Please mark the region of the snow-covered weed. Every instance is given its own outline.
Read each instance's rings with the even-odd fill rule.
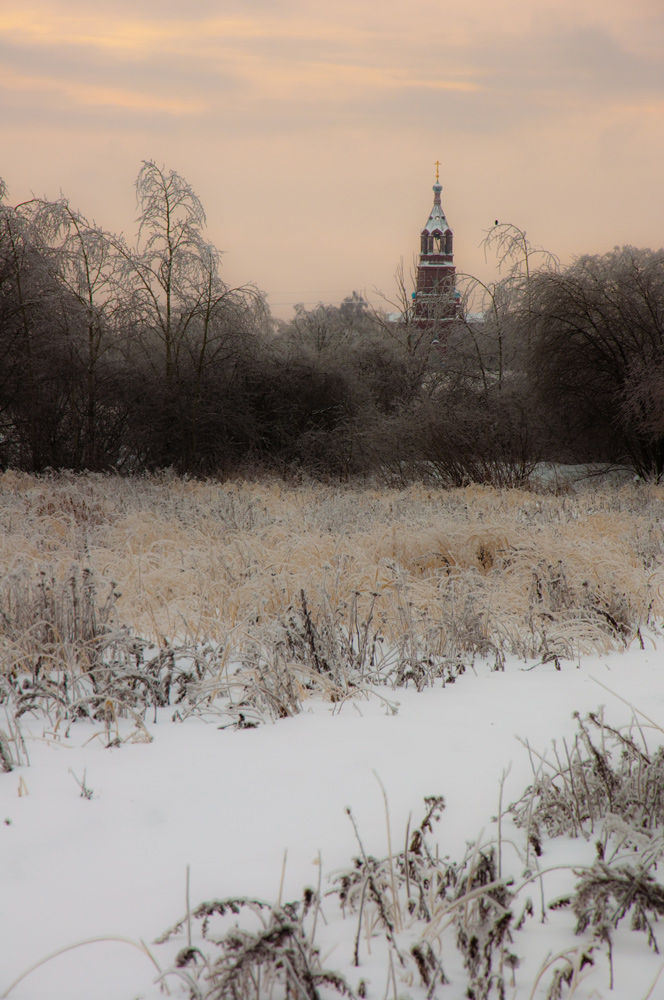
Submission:
[[[596,859],[591,865],[574,869],[578,881],[572,894],[550,902],[551,910],[569,906],[577,919],[575,934],[589,933],[593,949],[604,944],[608,954],[611,989],[614,982],[613,953],[613,933],[626,915],[631,914],[631,930],[645,932],[649,946],[659,954],[659,946],[653,925],[664,913],[664,887],[655,875],[658,864],[664,856],[664,746],[650,752],[641,726],[636,722],[626,731],[610,726],[599,711],[583,719],[575,712],[579,732],[570,747],[564,740],[562,751],[554,743],[552,760],[540,755],[535,767],[535,781],[511,810],[516,825],[525,830],[528,852],[537,870],[545,839],[563,836],[595,838]]]
[[[190,936],[192,919],[201,921],[201,947],[193,947],[190,942],[178,952],[173,968],[165,975],[179,977],[186,986],[192,1000],[259,1000],[277,995],[308,1000],[320,1000],[322,987],[353,1000],[356,995],[341,974],[322,968],[319,952],[313,941],[318,900],[316,894],[308,891],[301,901],[272,906],[262,901],[246,898],[205,901],[161,936],[156,943],[161,944],[181,932],[186,922]],[[305,922],[314,909],[314,929],[305,928]],[[222,920],[229,916],[242,918],[229,925]]]
[[[304,891],[302,901],[272,907],[258,900],[215,900],[203,903],[166,932],[155,942],[161,944],[180,935],[188,924],[187,944],[180,949],[168,975],[179,975],[186,984],[191,998],[240,1000],[271,996],[319,999],[330,994],[318,987],[329,987],[347,997],[378,996],[359,975],[355,992],[349,984],[349,976],[320,968],[319,951],[314,944],[319,906],[325,923],[335,925],[333,912],[322,913],[325,899],[333,899],[353,926],[353,954],[340,961],[358,971],[373,952],[380,951],[390,992],[405,998],[413,995],[396,984],[419,984],[417,996],[438,997],[437,987],[451,985],[446,969],[450,944],[460,952],[454,984],[460,986],[459,969],[465,982],[465,996],[476,1000],[503,997],[519,963],[513,939],[533,909],[528,899],[518,923],[512,918],[516,897],[509,880],[501,878],[496,869],[496,850],[471,844],[465,858],[458,864],[440,856],[429,840],[445,806],[442,796],[425,798],[424,818],[414,830],[407,829],[403,850],[379,858],[366,852],[350,809],[348,813],[355,828],[359,851],[349,868],[334,873],[324,900],[313,888]],[[210,933],[210,918],[232,914],[241,918],[234,923],[227,921],[216,934]],[[199,940],[192,945],[191,918],[203,920]],[[247,927],[246,910],[254,919],[251,927]],[[209,941],[220,951],[211,951]]]
[[[350,808],[347,813],[355,831],[358,852],[348,867],[332,873],[328,893],[306,889],[301,902],[271,906],[255,900],[215,900],[202,904],[163,935],[157,943],[177,938],[188,924],[188,939],[177,955],[169,976],[180,975],[193,998],[256,998],[263,996],[322,998],[331,989],[346,996],[444,997],[446,987],[472,1000],[500,1000],[513,995],[568,1000],[591,971],[596,983],[602,981],[596,960],[604,952],[608,960],[608,986],[614,988],[615,930],[626,915],[631,917],[631,930],[644,932],[651,949],[658,950],[655,922],[664,914],[664,887],[656,876],[656,864],[664,854],[664,816],[661,748],[650,753],[636,726],[626,732],[609,726],[598,711],[579,723],[579,738],[565,756],[542,766],[531,749],[537,778],[520,800],[498,817],[498,838],[469,843],[466,855],[458,862],[440,854],[433,834],[446,806],[441,795],[425,798],[423,818],[414,830],[408,825],[401,848],[377,857],[366,849]],[[568,866],[577,883],[567,897],[546,900],[542,882],[541,923],[537,922],[531,890],[546,872],[541,857],[553,848],[556,836],[598,835],[595,862]],[[346,955],[335,953],[344,974],[321,970],[318,947],[314,945],[317,924],[325,921],[327,945],[335,934],[346,942]],[[500,827],[510,816],[524,835],[510,865],[501,864]],[[547,913],[570,914],[565,929],[570,944],[554,955],[548,948]],[[388,984],[367,986],[361,971],[378,960]],[[327,901],[336,903],[351,932],[338,929]],[[210,920],[220,915],[239,917],[212,934]],[[202,920],[201,936],[192,943],[191,921]],[[556,929],[557,940],[563,940],[560,921]],[[245,910],[254,920],[248,927]]]
[[[172,700],[185,700],[189,684],[200,679],[207,666],[201,651],[178,649],[177,655],[167,644],[159,651],[118,623],[116,612],[117,590],[112,582],[103,600],[98,599],[95,579],[90,569],[74,565],[68,578],[63,583],[42,571],[32,580],[25,569],[6,578],[0,588],[0,697],[11,709],[8,724],[19,764],[20,750],[18,721],[25,713],[41,713],[49,719],[53,731],[77,718],[87,717],[104,723],[110,743],[119,718],[130,716],[136,721],[138,738],[148,739],[143,720],[147,708],[168,705]],[[0,732],[0,761],[5,768],[11,764],[8,735]]]
[[[598,852],[603,860],[618,832],[625,845],[635,849],[646,840],[651,842],[651,831],[661,830],[664,835],[664,746],[650,752],[641,731],[635,723],[631,731],[625,732],[609,725],[600,711],[583,719],[576,713],[578,732],[572,745],[563,740],[562,748],[554,745],[551,753],[538,758],[531,749],[536,770],[535,780],[522,799],[512,807],[515,823],[526,829],[529,842],[538,843],[544,832],[550,837],[565,835],[598,838]],[[653,843],[664,850],[664,844],[655,839]]]
[[[21,711],[44,710],[55,720],[77,714],[107,719],[173,703],[180,719],[194,712],[220,713],[230,725],[295,714],[314,693],[338,704],[380,687],[425,686],[453,681],[479,657],[490,658],[499,670],[507,653],[554,663],[644,640],[640,629],[657,626],[664,612],[664,554],[660,519],[664,517],[664,490],[646,485],[560,496],[478,487],[446,491],[415,486],[403,491],[287,485],[275,481],[225,484],[185,480],[169,474],[128,479],[110,476],[59,474],[40,477],[10,472],[0,474],[0,689]]]

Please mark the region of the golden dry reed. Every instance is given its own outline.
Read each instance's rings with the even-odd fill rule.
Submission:
[[[563,496],[474,486],[450,491],[414,486],[404,490],[285,484],[279,481],[217,483],[185,480],[169,474],[131,478],[96,475],[55,474],[41,477],[10,471],[0,474],[0,585],[20,575],[38,578],[41,571],[64,586],[74,567],[91,569],[100,601],[113,581],[121,595],[116,604],[120,622],[140,635],[162,642],[242,641],[242,636],[282,619],[304,594],[314,620],[328,614],[357,625],[373,602],[373,627],[379,626],[387,644],[403,641],[404,633],[435,636],[435,648],[440,654],[514,652],[526,656],[575,656],[629,643],[645,625],[658,626],[664,611],[664,489],[639,483],[602,490],[572,491]]]

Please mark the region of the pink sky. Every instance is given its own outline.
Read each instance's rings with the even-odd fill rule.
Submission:
[[[34,193],[56,198],[62,189],[75,206],[107,228],[132,233],[136,209],[132,183],[144,158],[185,175],[207,208],[210,239],[225,252],[225,278],[234,284],[252,280],[267,292],[276,315],[289,315],[293,302],[337,302],[352,290],[391,295],[400,258],[410,268],[431,203],[435,159],[442,161],[443,205],[454,232],[457,269],[489,277],[492,273],[478,244],[494,219],[518,223],[532,239],[568,261],[576,254],[603,252],[618,244],[658,247],[664,243],[664,6],[660,0],[466,0],[462,6],[415,0],[97,0],[3,0],[0,9],[0,167],[12,204]]]

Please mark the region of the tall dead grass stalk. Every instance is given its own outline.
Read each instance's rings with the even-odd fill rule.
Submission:
[[[423,687],[434,680],[451,681],[476,657],[491,657],[499,670],[507,653],[556,662],[643,641],[643,627],[657,627],[664,613],[664,489],[643,484],[557,496],[476,486],[448,491],[415,486],[402,490],[290,486],[276,482],[226,484],[184,480],[168,474],[127,479],[112,476],[60,474],[39,477],[7,471],[0,475],[0,685],[11,673],[86,675],[107,655],[111,636],[133,636],[154,643],[163,658],[184,647],[199,665],[192,673],[200,699],[211,699],[214,685],[236,685],[240,703],[247,680],[275,715],[293,713],[316,685],[333,701],[346,698],[365,684],[386,683]],[[243,680],[229,670],[230,663],[246,668]],[[135,649],[136,664],[144,671],[143,653]],[[214,653],[200,658],[207,642]]]

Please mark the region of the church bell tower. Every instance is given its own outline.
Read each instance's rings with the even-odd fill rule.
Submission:
[[[415,321],[420,329],[430,328],[433,340],[443,340],[445,333],[456,317],[459,306],[459,295],[455,287],[455,268],[453,254],[453,233],[446,219],[441,202],[442,185],[439,180],[440,161],[436,161],[436,181],[433,186],[434,202],[427,223],[422,231],[416,290],[413,294]]]

